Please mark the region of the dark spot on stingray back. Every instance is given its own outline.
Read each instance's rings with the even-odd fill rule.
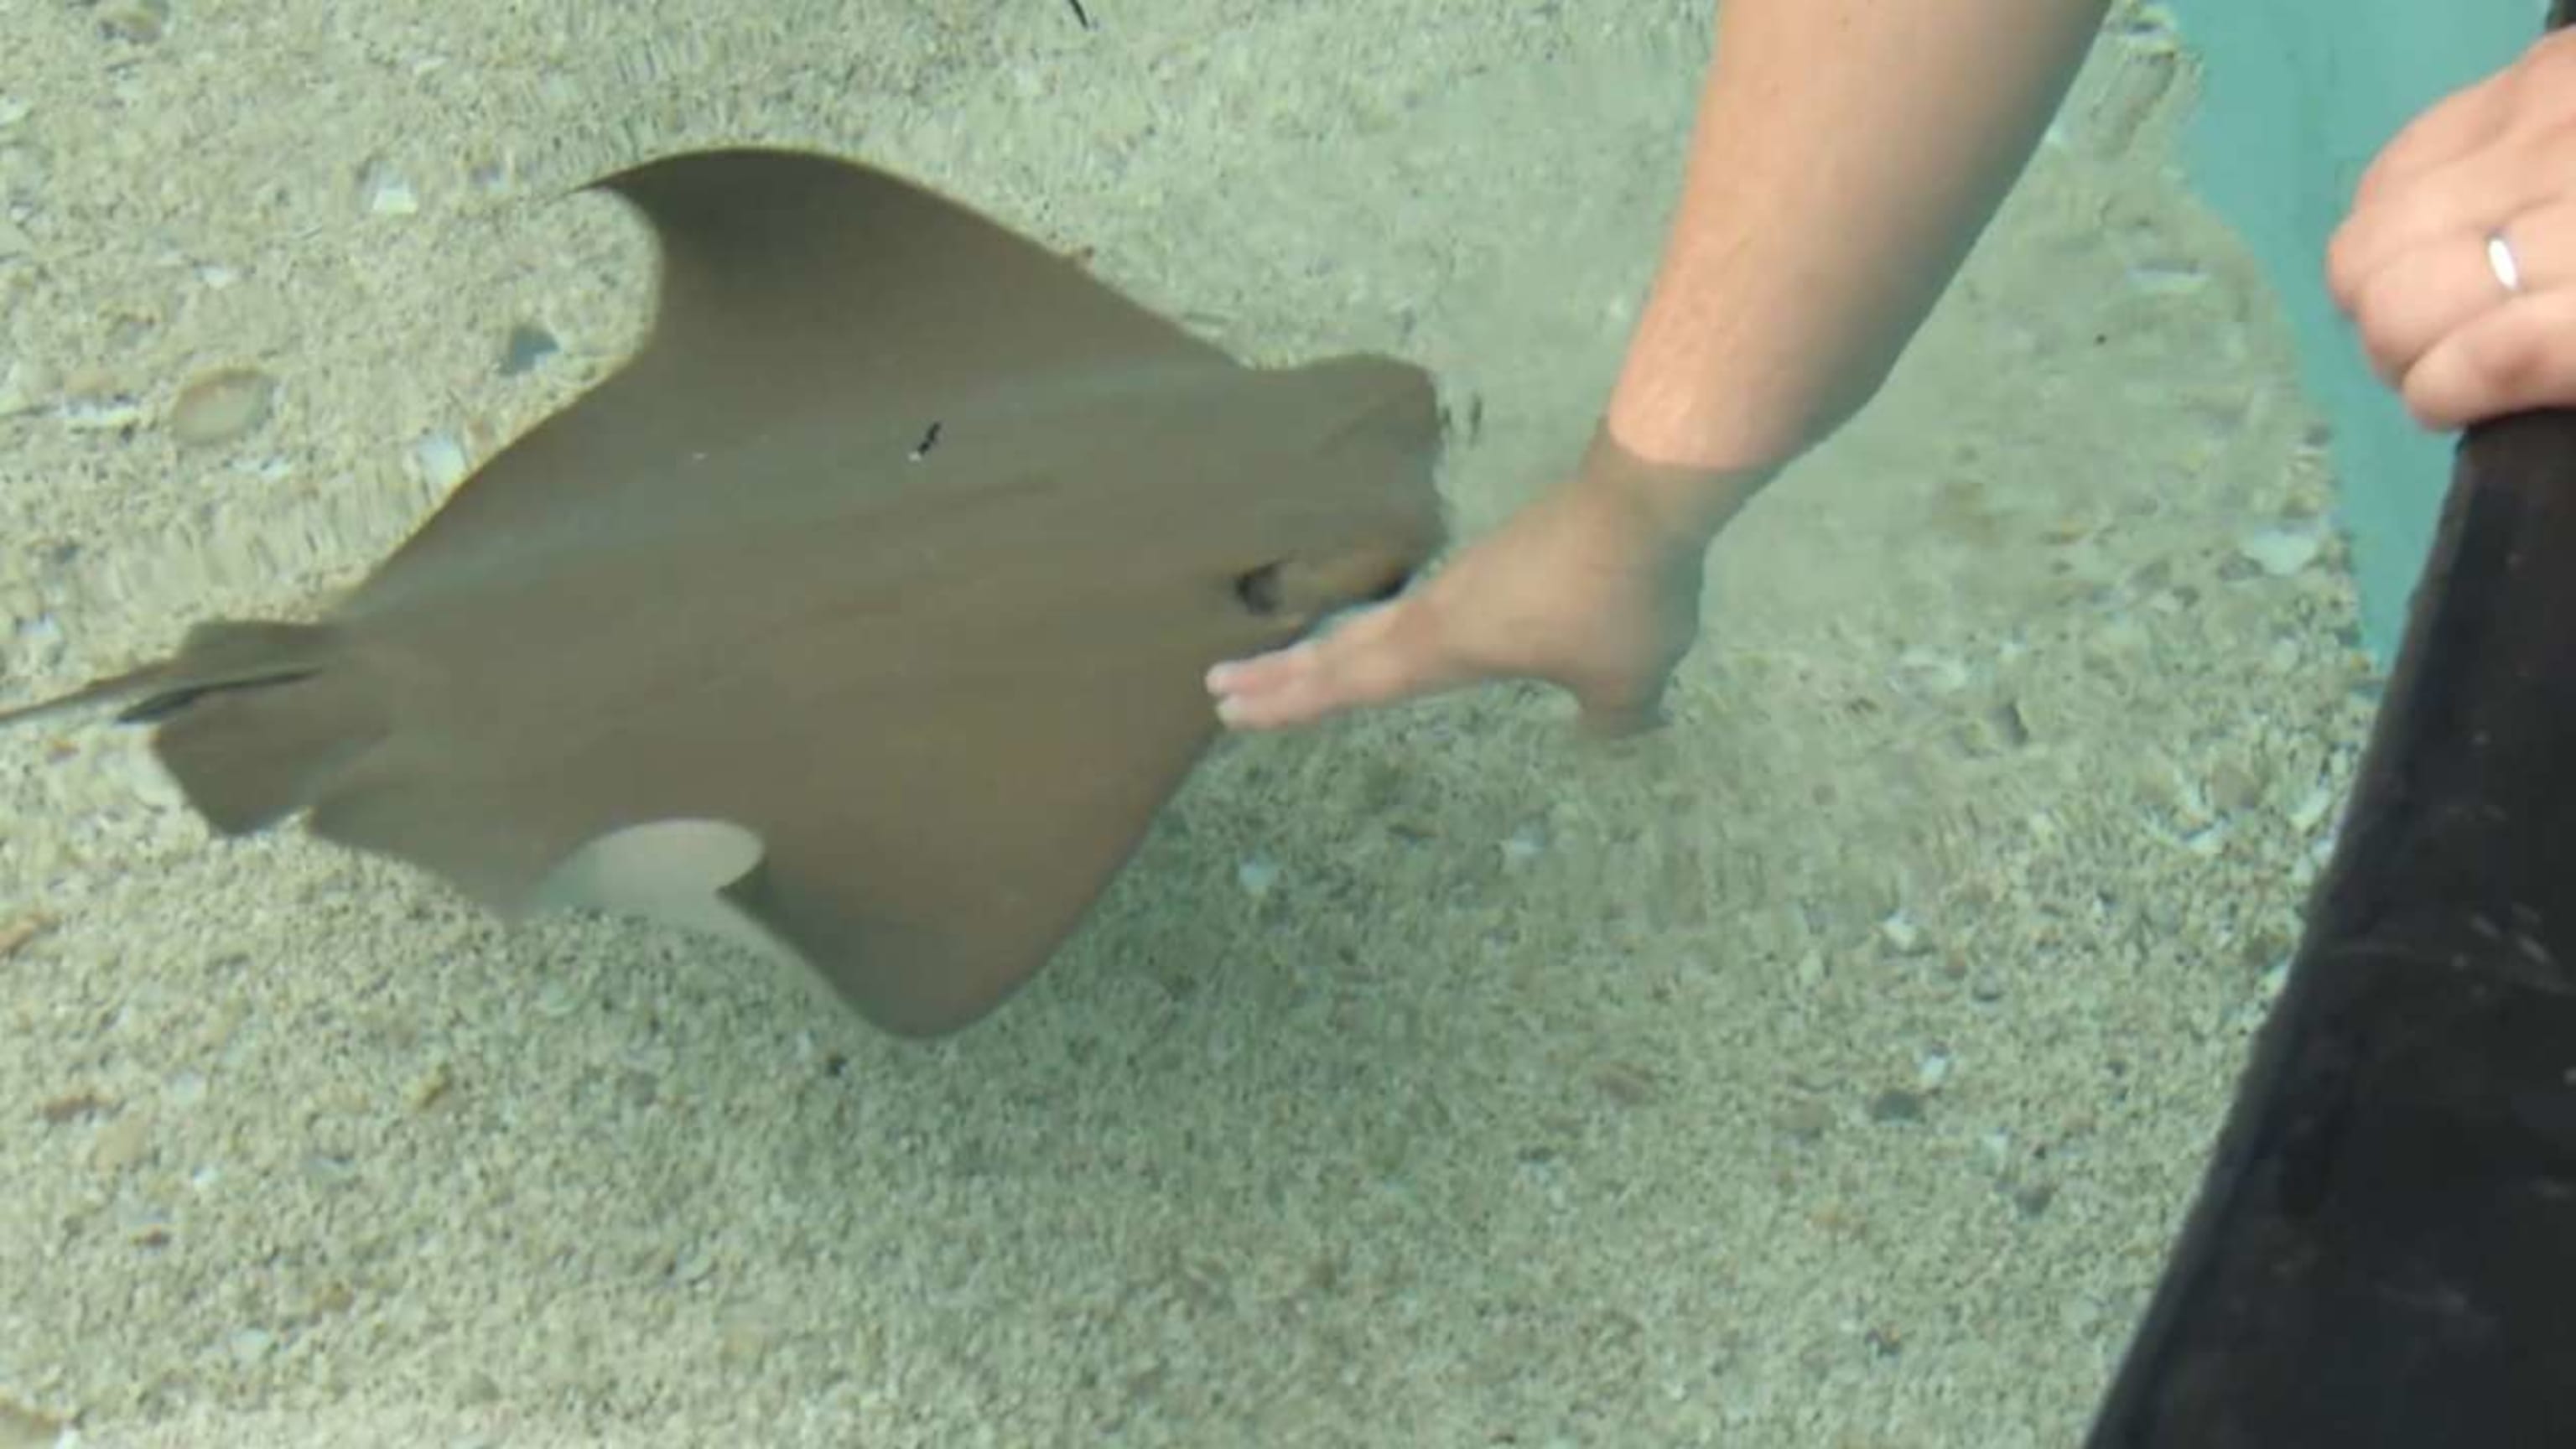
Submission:
[[[1265,616],[1275,613],[1281,605],[1280,563],[1275,561],[1244,572],[1234,580],[1234,591],[1239,601],[1253,614]]]

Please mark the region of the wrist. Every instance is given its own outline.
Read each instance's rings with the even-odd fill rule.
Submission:
[[[1786,460],[1738,465],[1664,461],[1641,450],[1624,437],[1614,418],[1605,417],[1589,441],[1578,475],[1578,486],[1596,493],[1642,523],[1659,545],[1695,555],[1705,550],[1709,543],[1784,465]]]

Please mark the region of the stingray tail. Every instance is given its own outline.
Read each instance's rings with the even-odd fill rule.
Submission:
[[[326,780],[385,733],[382,711],[352,680],[330,667],[346,655],[339,631],[327,624],[215,621],[194,626],[171,658],[27,707],[0,712],[0,727],[79,708],[125,702],[115,717],[119,723],[159,725],[153,748],[192,804],[220,832],[243,833],[274,823],[313,802]]]

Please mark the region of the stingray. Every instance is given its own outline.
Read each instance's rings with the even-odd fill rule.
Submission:
[[[0,718],[116,703],[216,833],[240,836],[301,814],[320,837],[422,867],[507,920],[562,906],[660,918],[800,959],[867,1018],[898,1035],[940,1034],[978,1020],[1028,980],[1079,926],[1219,731],[1201,677],[1211,662],[1288,643],[1335,611],[1398,591],[1443,541],[1434,477],[1441,432],[1431,380],[1402,360],[1358,353],[1291,368],[1253,369],[1097,280],[1081,265],[953,201],[871,166],[803,152],[735,148],[664,157],[591,183],[634,207],[657,241],[659,294],[648,338],[612,375],[494,455],[370,574],[310,622],[210,620],[191,627],[170,657]]]

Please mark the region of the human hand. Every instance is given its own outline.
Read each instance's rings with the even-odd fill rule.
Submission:
[[[1716,524],[1680,518],[1666,500],[1683,495],[1731,494],[1719,521],[1758,486],[1761,477],[1727,479],[1656,467],[1627,453],[1603,433],[1597,434],[1578,473],[1473,544],[1407,594],[1286,649],[1213,667],[1206,679],[1222,722],[1235,729],[1271,729],[1308,724],[1353,708],[1387,704],[1490,681],[1524,678],[1551,682],[1576,696],[1586,730],[1603,735],[1631,734],[1656,722],[1666,680],[1697,638],[1705,553]]]
[[[2424,426],[2446,430],[2529,408],[2576,404],[2576,32],[2558,32],[2538,42],[2507,68],[2442,100],[2414,120],[2383,148],[2357,186],[2353,208],[2327,249],[2327,280],[2338,306],[2353,319],[2372,364]]]

